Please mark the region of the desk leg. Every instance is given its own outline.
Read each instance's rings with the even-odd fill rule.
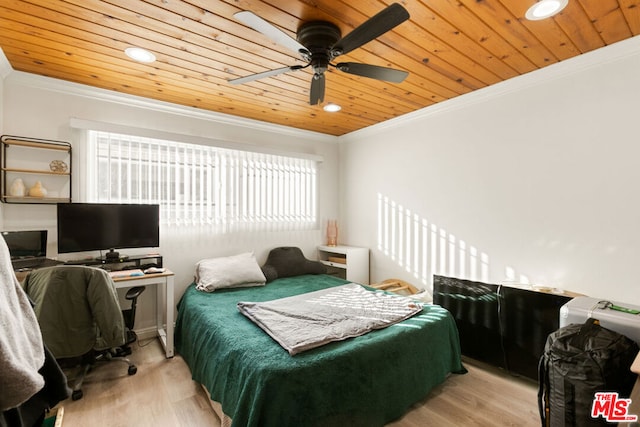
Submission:
[[[161,287],[159,282],[155,287],[156,299],[156,307],[155,311],[156,317],[156,328],[157,334],[163,346],[166,351],[166,334],[164,326],[164,317],[165,313],[164,304],[164,297],[162,288],[167,288],[165,287],[167,286]]]
[[[174,276],[172,275],[167,277],[166,286],[166,347],[165,349],[167,358],[170,358],[174,356]]]
[[[168,274],[167,275],[130,279],[118,279],[114,281],[117,289],[122,288],[129,288],[133,286],[154,286],[156,295],[156,326],[157,334],[165,350],[166,357],[170,358],[174,356],[174,274]],[[166,328],[164,324],[166,318]]]
[[[173,322],[174,311],[173,307],[174,303],[174,276],[168,276],[164,278],[165,290],[164,295],[159,286],[156,286],[156,323],[158,336],[164,346],[166,357],[170,358],[174,356],[174,335],[173,331],[174,327]],[[164,319],[166,319],[166,327],[164,327]]]

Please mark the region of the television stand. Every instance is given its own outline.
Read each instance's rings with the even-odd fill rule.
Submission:
[[[162,255],[156,254],[147,254],[145,255],[133,255],[125,256],[121,255],[116,258],[110,259],[104,256],[103,257],[75,260],[64,262],[68,265],[76,265],[99,266],[107,270],[116,271],[132,268],[136,268],[145,269],[151,267],[163,268],[163,259]]]

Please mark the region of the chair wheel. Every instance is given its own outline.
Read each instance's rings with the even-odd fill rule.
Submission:
[[[82,390],[75,390],[72,392],[72,396],[71,396],[73,401],[76,401],[82,398],[83,397],[83,393]]]
[[[130,365],[128,369],[128,375],[135,375],[137,372],[137,367],[134,365]]]

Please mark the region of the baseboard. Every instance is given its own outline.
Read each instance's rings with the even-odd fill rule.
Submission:
[[[157,332],[157,327],[153,326],[151,327],[143,328],[134,330],[139,340],[144,340],[153,338],[157,337],[158,333]]]

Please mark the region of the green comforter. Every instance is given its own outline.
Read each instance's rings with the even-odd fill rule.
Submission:
[[[179,303],[175,335],[176,348],[191,369],[193,379],[205,385],[213,400],[221,403],[224,413],[232,418],[234,426],[284,427],[289,426],[380,426],[400,417],[415,403],[422,399],[451,372],[465,372],[461,362],[458,335],[454,320],[448,311],[438,306],[426,306],[421,313],[396,325],[344,341],[332,343],[292,357],[267,334],[240,313],[236,306],[239,301],[267,301],[347,283],[334,277],[306,275],[275,280],[264,287],[230,289],[207,293],[198,292],[193,284],[188,288]]]

